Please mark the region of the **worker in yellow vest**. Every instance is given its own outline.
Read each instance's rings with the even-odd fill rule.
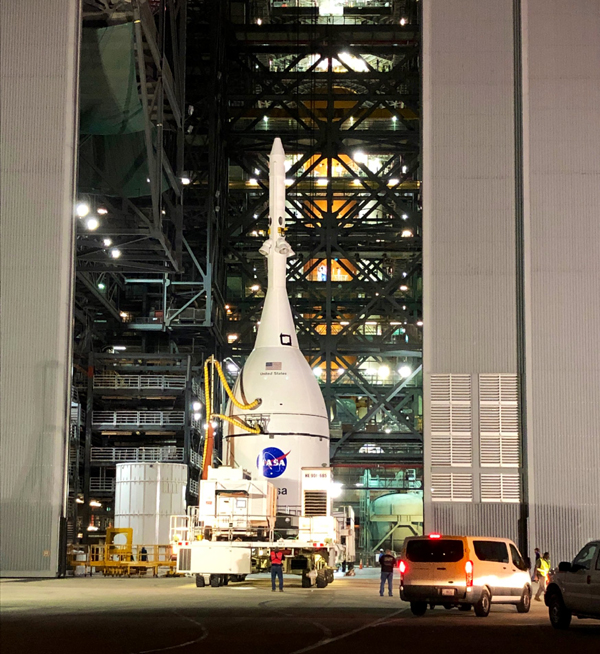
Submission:
[[[536,572],[538,579],[538,589],[534,599],[537,601],[541,601],[540,597],[546,590],[550,568],[550,557],[548,552],[545,552],[541,558],[536,561]]]

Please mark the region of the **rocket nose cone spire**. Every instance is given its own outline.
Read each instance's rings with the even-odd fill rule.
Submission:
[[[280,253],[290,257],[293,252],[285,240],[286,188],[285,183],[285,152],[280,138],[275,137],[269,159],[269,240],[259,249],[266,257],[273,247]]]
[[[274,139],[274,140],[271,152],[270,153],[271,156],[276,155],[285,155],[285,152],[280,138],[278,137]]]
[[[286,192],[285,181],[285,152],[280,138],[275,137],[269,159],[269,238],[264,242],[259,251],[267,258],[268,274],[268,286],[255,347],[289,346],[298,347],[294,324],[286,288],[286,260],[294,254],[285,237]]]

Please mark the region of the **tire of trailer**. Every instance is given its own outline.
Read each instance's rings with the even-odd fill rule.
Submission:
[[[317,588],[324,588],[327,586],[328,582],[327,577],[325,573],[325,570],[322,569],[317,571],[316,584]]]
[[[212,574],[211,573],[210,580],[210,586],[214,588],[218,587],[221,585],[220,580],[220,575]]]
[[[200,574],[197,574],[196,577],[196,587],[202,588],[200,587],[205,587],[205,580],[204,575]]]
[[[327,581],[328,583],[332,583],[334,580],[334,573],[333,569],[329,568],[326,571],[326,575]]]
[[[311,580],[307,575],[303,575],[302,578],[302,588],[310,588],[311,586]]]

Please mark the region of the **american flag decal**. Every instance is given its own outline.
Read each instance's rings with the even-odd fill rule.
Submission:
[[[266,362],[265,366],[267,371],[268,370],[275,371],[280,371],[282,368],[282,363],[280,362]]]

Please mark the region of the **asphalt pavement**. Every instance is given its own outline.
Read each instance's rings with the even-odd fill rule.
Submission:
[[[0,651],[4,654],[22,653],[143,654],[157,653],[248,654],[302,654],[309,651],[318,654],[378,654],[382,652],[454,653],[458,651],[511,654],[522,652],[529,654],[560,652],[566,654],[600,654],[600,621],[574,619],[570,631],[558,632],[549,625],[546,605],[534,602],[530,614],[519,614],[512,606],[493,606],[488,618],[477,618],[474,614],[439,607],[420,617],[412,616],[407,604],[399,599],[396,579],[394,597],[379,597],[378,570],[362,570],[353,578],[339,576],[325,589],[302,589],[298,577],[286,576],[285,592],[272,593],[267,575],[249,577],[245,582],[218,588],[197,588],[192,578],[75,578],[44,580],[3,580],[0,584],[0,606],[1,610]]]

